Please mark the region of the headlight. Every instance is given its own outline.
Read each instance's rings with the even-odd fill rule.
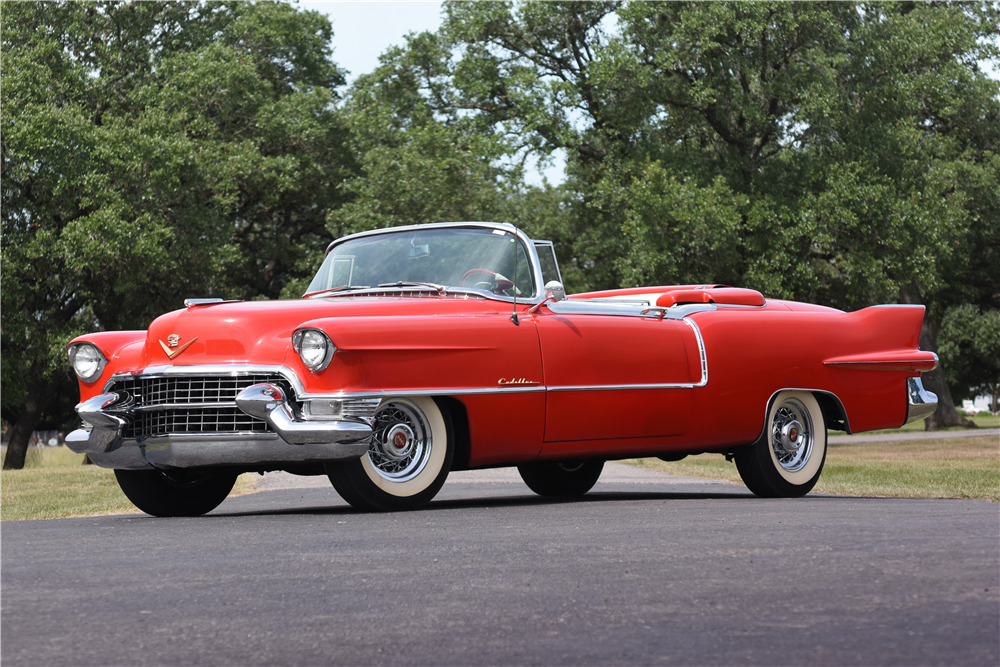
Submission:
[[[108,361],[98,348],[90,343],[76,343],[71,345],[68,352],[71,365],[79,378],[85,382],[92,382],[100,376]]]
[[[314,329],[301,329],[294,333],[292,339],[293,347],[306,367],[315,372],[322,371],[328,367],[337,349],[324,332]]]

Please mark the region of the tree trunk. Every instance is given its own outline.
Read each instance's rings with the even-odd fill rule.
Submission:
[[[930,431],[952,426],[959,426],[967,428],[976,428],[976,424],[959,415],[939,362],[937,369],[922,375],[922,381],[926,389],[936,394],[938,399],[937,409],[929,418],[925,419],[925,430]],[[937,351],[937,342],[941,324],[929,309],[925,309],[924,319],[919,341],[920,349],[927,351]],[[899,302],[906,304],[921,304],[919,293],[914,286],[904,286],[900,291]]]
[[[41,378],[41,374],[33,372],[24,405],[22,410],[11,428],[7,452],[3,464],[3,469],[24,469],[26,456],[31,436],[38,422],[41,411],[40,399],[43,394],[44,382]]]
[[[925,430],[930,431],[952,426],[960,426],[966,428],[977,428],[976,424],[959,414],[939,363],[936,369],[928,373],[923,374],[922,379],[924,387],[938,396],[938,405],[936,410],[929,418],[925,419]],[[937,338],[940,327],[939,323],[926,312],[920,337],[920,347],[924,350],[937,350]]]

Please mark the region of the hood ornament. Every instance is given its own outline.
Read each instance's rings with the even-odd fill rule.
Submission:
[[[165,344],[162,339],[158,340],[163,350],[169,359],[173,359],[174,358],[186,350],[191,344],[197,340],[197,336],[191,339],[179,347],[180,340],[180,336],[176,334],[172,334],[167,337],[167,341]]]

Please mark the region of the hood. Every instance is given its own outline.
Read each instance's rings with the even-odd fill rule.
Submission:
[[[340,297],[270,301],[226,302],[196,305],[166,314],[154,320],[148,329],[141,361],[141,366],[228,364],[286,365],[289,360],[297,357],[291,347],[291,338],[295,330],[315,320],[325,320],[325,327],[336,342],[336,330],[329,330],[329,318],[370,318],[372,330],[388,327],[397,328],[401,325],[395,318],[422,316],[440,316],[496,312],[498,304],[485,299],[468,300],[443,297],[406,298],[396,297]],[[352,331],[358,327],[355,319]]]

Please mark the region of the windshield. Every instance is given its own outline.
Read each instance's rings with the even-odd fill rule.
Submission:
[[[516,275],[516,295],[523,298],[534,298],[537,292],[532,271],[525,249],[513,232],[487,228],[438,228],[384,233],[356,238],[337,245],[330,252],[307,290],[307,295],[343,287],[372,287],[392,285],[396,283],[429,283],[453,288],[464,287],[479,289],[499,296],[514,296]],[[515,272],[515,248],[517,260]]]

